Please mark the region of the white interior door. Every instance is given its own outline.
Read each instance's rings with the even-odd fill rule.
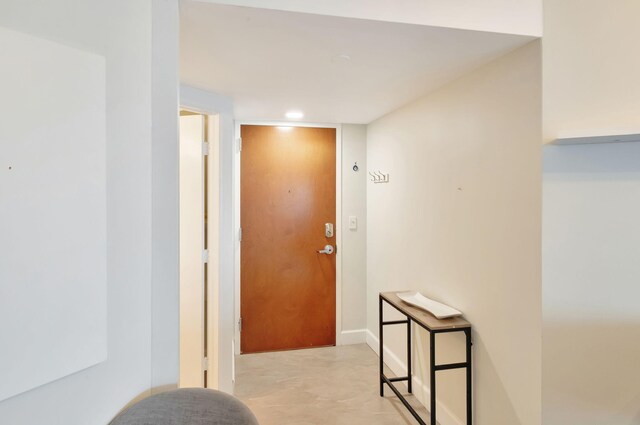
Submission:
[[[200,115],[180,116],[180,387],[204,387],[204,260],[203,256],[204,246],[204,180],[203,157],[204,117]]]

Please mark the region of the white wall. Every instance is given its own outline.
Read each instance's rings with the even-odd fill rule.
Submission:
[[[640,271],[640,230],[637,219],[640,214],[640,144],[613,144],[596,146],[547,146],[544,155],[543,272],[543,419],[544,425],[586,424],[628,425],[640,423],[640,370],[637,360],[640,356],[640,315],[638,306]],[[596,0],[550,0],[545,3],[544,78],[544,133],[546,142],[558,137],[628,133],[640,133],[640,56],[636,54],[640,31],[636,21],[640,13],[640,3],[632,0],[618,0],[605,4]]]
[[[542,35],[542,0],[482,0],[458,0],[454,2],[447,0],[333,0],[329,1],[299,0],[200,0],[218,3],[327,15],[405,23],[466,29],[493,32],[538,36]]]
[[[108,2],[93,0],[81,2],[66,0],[47,2],[32,0],[6,0],[0,3],[0,25],[12,28],[100,54],[106,58],[107,168],[107,258],[108,360],[96,366],[0,403],[0,423],[21,424],[101,425],[107,423],[118,411],[135,397],[148,394],[152,385],[177,381],[177,308],[172,311],[156,310],[152,274],[154,248],[159,241],[154,234],[154,199],[161,202],[166,194],[160,185],[154,193],[157,175],[152,172],[155,160],[178,159],[169,151],[153,150],[152,131],[158,109],[152,107],[159,86],[168,92],[177,90],[155,80],[158,85],[152,86],[152,3],[148,1],[132,2],[119,0]],[[169,256],[169,271],[177,275],[177,256]],[[167,314],[168,329],[154,327],[160,323],[160,314]],[[162,286],[166,288],[177,283],[170,272]],[[46,346],[41,357],[46,362]],[[154,6],[163,7],[162,2],[154,2]],[[154,355],[163,350],[168,354]]]
[[[342,124],[342,246],[338,248],[342,250],[342,292],[341,333],[340,342],[344,344],[355,343],[363,343],[366,338],[366,231],[366,195],[368,176],[367,171],[366,148],[366,125]],[[357,216],[357,230],[349,229],[349,216]],[[356,161],[360,171],[354,172],[353,166]]]
[[[2,240],[0,247],[0,332],[3,342],[0,357],[0,401],[101,362],[107,358],[106,183],[106,138],[105,61],[103,57],[44,39],[0,27],[0,49],[3,53],[3,63],[0,67],[0,116],[5,117],[0,128],[0,233]],[[47,362],[41,362],[41,347],[47,347]],[[70,294],[61,298],[60,293]]]
[[[588,425],[617,425],[640,424],[640,368],[637,363],[640,356],[640,284],[640,223],[640,143],[621,143],[609,145],[549,146],[545,148],[544,162],[543,235],[543,417],[545,425],[583,424]]]
[[[414,289],[461,310],[473,325],[474,395],[475,424],[540,425],[541,323],[540,281],[541,101],[540,44],[534,42],[473,72],[453,83],[368,125],[368,168],[390,174],[389,184],[368,184],[367,201],[368,224],[367,241],[367,300],[369,343],[377,350],[377,294],[382,291]],[[464,372],[440,372],[438,381],[439,419],[443,424],[464,423]],[[404,328],[385,329],[389,365],[402,372],[406,348]],[[419,384],[428,381],[428,336],[419,331],[414,368],[417,375],[416,392],[424,401],[428,394]],[[464,360],[464,339],[441,334],[437,355],[438,363]]]
[[[182,107],[206,114],[217,114],[219,118],[219,144],[217,153],[220,185],[219,200],[220,209],[219,214],[219,239],[217,247],[211,242],[212,249],[211,256],[219,255],[218,288],[218,350],[217,354],[218,370],[218,389],[229,393],[233,392],[233,382],[235,323],[235,277],[234,254],[236,247],[237,235],[234,229],[233,168],[235,157],[233,106],[232,101],[226,97],[183,85],[180,88],[180,103]]]
[[[178,9],[178,2],[174,0],[152,0],[152,68],[151,72],[152,100],[152,270],[152,392],[176,387],[178,380],[179,348],[179,251],[178,130],[178,52],[179,48]]]

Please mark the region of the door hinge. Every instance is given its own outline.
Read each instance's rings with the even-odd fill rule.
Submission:
[[[210,250],[206,249],[202,251],[202,257],[203,263],[208,263],[209,259],[209,251]]]
[[[242,138],[237,138],[237,146],[238,152],[241,152],[242,150]]]
[[[210,149],[210,145],[208,142],[204,141],[202,143],[202,152],[204,156],[209,155]]]
[[[241,333],[242,329],[242,318],[240,317],[238,321],[238,329]]]
[[[238,236],[238,240],[241,242],[242,241],[243,233],[241,226],[239,229]]]
[[[209,369],[209,361],[208,357],[204,357],[202,363],[202,367],[204,371],[208,371]]]

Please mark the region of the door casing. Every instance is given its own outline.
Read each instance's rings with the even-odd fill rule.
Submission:
[[[207,141],[209,145],[208,159],[206,163],[208,172],[205,173],[203,162],[201,171],[202,177],[207,177],[207,182],[202,181],[202,222],[197,223],[201,228],[200,243],[204,246],[204,203],[206,199],[209,221],[206,230],[207,234],[209,258],[207,262],[202,261],[203,282],[204,280],[204,270],[207,269],[207,279],[208,291],[206,295],[206,300],[208,307],[207,312],[204,311],[205,293],[201,293],[202,297],[199,301],[202,309],[201,314],[202,321],[199,331],[202,342],[199,350],[202,354],[200,359],[191,358],[192,367],[200,367],[204,376],[204,354],[206,349],[208,362],[206,388],[219,389],[219,371],[220,367],[219,336],[220,317],[218,300],[219,290],[219,279],[220,259],[219,252],[220,216],[219,212],[220,176],[219,160],[220,156],[220,125],[218,113],[209,112],[193,107],[181,104],[180,109],[195,115],[199,115],[202,119],[202,142]],[[189,386],[200,386],[204,385],[204,380],[199,383],[191,382]],[[182,296],[182,285],[180,281],[180,293]],[[183,343],[181,339],[180,344],[181,351]],[[203,195],[206,189],[207,196]],[[202,254],[197,256],[201,258]]]
[[[336,221],[335,225],[336,247],[336,274],[335,278],[336,302],[336,345],[342,345],[341,336],[342,326],[341,322],[342,264],[342,151],[341,124],[331,124],[300,122],[260,121],[235,121],[235,135],[234,140],[236,153],[234,162],[233,181],[234,216],[234,227],[236,236],[234,252],[234,280],[235,304],[234,308],[235,316],[234,348],[236,356],[240,354],[240,329],[239,325],[240,315],[240,275],[241,271],[240,252],[240,225],[241,221],[240,188],[240,174],[241,156],[239,146],[241,125],[285,126],[295,127],[336,128]]]

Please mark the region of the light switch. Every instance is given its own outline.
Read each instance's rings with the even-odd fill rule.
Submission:
[[[357,228],[357,217],[355,216],[349,216],[349,229],[352,230],[356,230]]]

